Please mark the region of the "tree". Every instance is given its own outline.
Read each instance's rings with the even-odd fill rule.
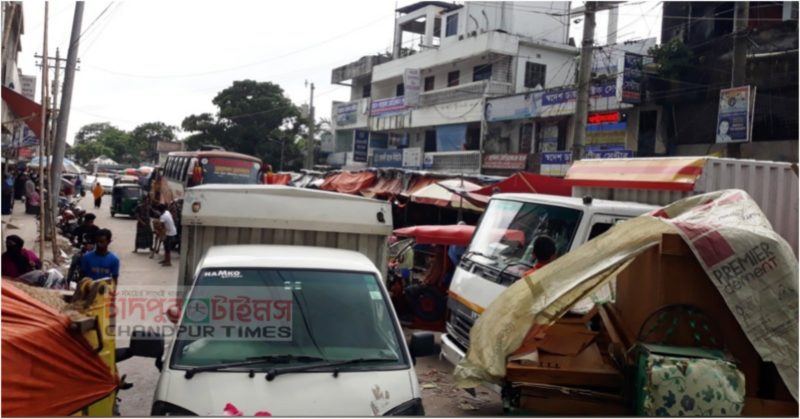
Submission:
[[[140,154],[143,149],[141,144],[133,141],[130,134],[106,122],[102,123],[94,123],[83,126],[76,134],[73,152],[79,162],[85,163],[94,158],[104,155],[113,159],[118,162],[132,163],[140,161]]]
[[[211,102],[219,108],[215,118],[210,114],[191,115],[184,119],[181,127],[186,131],[195,133],[185,140],[191,149],[202,144],[212,144],[221,146],[230,151],[234,151],[258,157],[275,168],[280,167],[281,152],[283,148],[284,169],[293,169],[302,165],[302,155],[296,143],[304,125],[299,110],[284,93],[280,86],[269,82],[259,82],[251,80],[234,81],[232,86],[225,89],[217,94]]]
[[[130,132],[132,142],[136,144],[138,149],[142,150],[140,157],[143,161],[156,162],[158,161],[157,145],[159,141],[172,142],[177,142],[177,137],[175,133],[177,127],[168,125],[163,122],[158,121],[144,123],[139,125]]]

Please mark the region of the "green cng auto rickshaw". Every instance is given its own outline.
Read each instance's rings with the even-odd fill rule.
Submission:
[[[113,217],[117,214],[125,214],[129,216],[135,216],[135,209],[141,200],[143,193],[141,186],[137,184],[129,183],[116,183],[113,188],[112,193],[111,216]]]

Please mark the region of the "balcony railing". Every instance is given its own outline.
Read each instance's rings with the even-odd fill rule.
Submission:
[[[420,98],[420,106],[432,106],[440,104],[472,99],[483,97],[484,93],[488,96],[499,96],[513,93],[513,84],[488,80],[483,80],[457,86],[421,93]]]

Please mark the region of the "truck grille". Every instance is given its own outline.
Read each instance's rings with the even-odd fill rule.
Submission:
[[[448,307],[450,311],[450,318],[446,326],[447,332],[453,339],[456,344],[465,352],[468,350],[469,346],[470,331],[478,315],[464,305],[451,298],[448,301]]]

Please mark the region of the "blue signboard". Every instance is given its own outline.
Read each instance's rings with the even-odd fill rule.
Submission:
[[[577,100],[577,90],[571,87],[569,88],[563,88],[553,89],[545,91],[542,97],[542,106],[549,106],[561,104]],[[615,81],[609,81],[602,84],[594,85],[591,86],[590,95],[592,97],[614,97],[616,94],[616,86]]]
[[[353,161],[358,162],[367,162],[369,143],[369,131],[355,130],[354,151],[353,157]]]
[[[384,99],[377,99],[372,101],[370,114],[373,116],[390,114],[404,111],[409,108],[406,104],[404,96],[395,97]]]
[[[623,158],[631,158],[635,155],[632,150],[619,149],[601,150],[591,150],[587,149],[584,154],[584,158],[589,159],[600,159]]]
[[[403,149],[373,149],[373,166],[381,168],[390,167],[403,167]]]
[[[641,95],[643,75],[643,56],[637,54],[625,53],[624,58],[624,62],[622,82],[622,102],[626,103],[637,104],[641,103]]]
[[[541,153],[541,164],[547,164],[556,165],[569,164],[571,163],[572,155],[571,151],[563,151],[559,152],[551,152]]]

